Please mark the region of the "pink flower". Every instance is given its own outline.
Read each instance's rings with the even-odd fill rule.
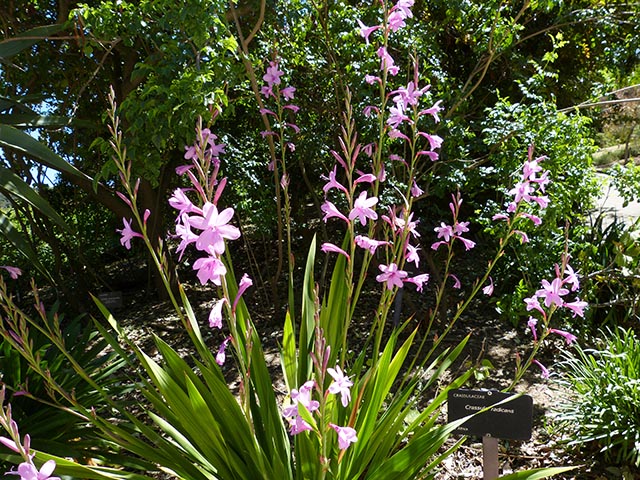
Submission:
[[[361,235],[357,235],[354,240],[357,246],[364,249],[369,250],[370,254],[374,254],[376,250],[379,246],[387,245],[391,245],[391,243],[387,241],[381,241],[369,238],[369,237]]]
[[[408,275],[407,271],[399,270],[397,265],[394,263],[388,265],[379,265],[379,269],[384,272],[376,276],[376,281],[381,283],[386,282],[387,289],[392,290],[394,286],[400,288],[403,286],[403,281]]]
[[[531,331],[533,336],[534,342],[538,340],[536,328],[537,323],[537,319],[534,319],[536,318],[530,316],[528,321],[527,324]]]
[[[269,87],[273,87],[274,85],[278,85],[282,82],[280,78],[284,73],[278,69],[278,63],[274,61],[271,61],[267,69],[263,79]]]
[[[542,374],[543,378],[548,379],[550,375],[550,373],[548,369],[541,363],[537,360],[533,360],[533,364],[534,363],[539,366],[542,372]]]
[[[462,288],[461,287],[461,283],[459,279],[456,275],[450,273],[449,275],[452,279],[453,277],[454,283],[453,288],[458,289]]]
[[[295,415],[290,421],[290,435],[296,435],[303,432],[312,430],[312,427],[298,415]]]
[[[340,394],[342,404],[345,408],[351,399],[350,388],[354,384],[348,377],[344,375],[340,367],[336,364],[336,369],[328,368],[327,371],[330,374],[334,381],[329,385],[328,392],[332,394]]]
[[[359,219],[362,226],[366,225],[367,218],[374,220],[378,218],[377,214],[371,207],[377,204],[378,200],[377,197],[373,197],[367,198],[367,192],[364,190],[354,202],[354,207],[349,214],[349,220]]]
[[[564,337],[568,345],[572,344],[577,338],[577,337],[569,332],[557,329],[549,329],[549,333],[554,333]]]
[[[416,289],[419,293],[423,291],[424,284],[428,282],[429,278],[429,274],[421,274],[416,276],[408,278],[405,279],[404,282],[412,283],[416,285]]]
[[[185,195],[185,190],[181,188],[174,189],[173,195],[169,199],[169,203],[171,207],[178,210],[178,217],[184,213],[188,213],[195,212],[201,213],[200,209],[193,204],[189,198]]]
[[[116,229],[117,232],[121,233],[122,236],[119,242],[128,249],[131,249],[131,240],[136,237],[143,238],[143,235],[132,230],[131,225],[132,219],[127,220],[123,216],[123,220],[124,228],[122,229]]]
[[[203,286],[209,281],[219,286],[221,285],[221,277],[227,274],[226,268],[220,259],[213,256],[198,258],[194,263],[193,269],[198,271],[197,276]]]
[[[7,271],[12,279],[16,279],[22,274],[22,270],[20,268],[11,266],[0,266],[0,268],[1,268]]]
[[[571,285],[571,291],[575,291],[579,289],[580,285],[578,277],[570,265],[567,264],[565,268],[565,272],[566,276],[563,282]]]
[[[546,307],[550,307],[553,303],[559,306],[562,306],[564,302],[561,297],[569,293],[569,289],[562,288],[562,280],[559,278],[555,278],[550,284],[546,279],[542,280],[541,284],[543,288],[536,292],[536,296],[544,298]]]
[[[420,259],[418,252],[420,249],[419,247],[415,247],[409,244],[408,243],[406,248],[405,255],[405,260],[410,263],[412,262],[415,264],[416,268],[419,267],[419,263]]]
[[[490,296],[493,294],[494,288],[493,281],[491,277],[489,277],[489,281],[490,283],[482,289],[484,294],[488,296]]]
[[[207,201],[202,208],[203,213],[202,216],[192,216],[189,220],[191,226],[203,230],[196,241],[196,249],[219,255],[225,252],[225,239],[234,240],[240,237],[240,232],[238,228],[228,224],[234,214],[233,208],[227,208],[218,214],[217,206]]]
[[[335,205],[329,201],[325,201],[325,203],[320,207],[325,214],[322,220],[326,223],[329,218],[335,217],[339,218],[343,220],[347,223],[349,223],[349,219],[339,211]]]
[[[526,310],[529,311],[534,310],[534,309],[545,315],[545,313],[540,304],[538,299],[534,294],[534,296],[527,298],[523,299],[526,305]]]
[[[288,101],[294,99],[294,95],[296,90],[296,88],[292,86],[288,86],[288,87],[283,88],[280,92],[284,99]]]
[[[588,303],[577,298],[574,302],[568,302],[562,305],[572,311],[573,317],[577,316],[584,317],[584,310],[588,305]]]
[[[395,64],[393,59],[384,46],[382,46],[377,50],[377,54],[381,61],[381,65],[380,69],[389,73],[390,75],[395,76],[399,72],[399,68]]]
[[[368,26],[364,25],[362,21],[359,19],[357,19],[358,24],[360,28],[359,30],[359,34],[365,39],[365,43],[369,46],[369,37],[372,33],[378,29],[382,28],[381,27],[380,25],[372,26]]]
[[[438,115],[438,114],[442,109],[441,105],[440,107],[441,100],[438,100],[433,106],[420,112],[420,115],[428,114],[431,115],[436,123],[439,123],[440,119]]]
[[[441,222],[441,226],[439,227],[434,228],[434,231],[437,232],[437,238],[443,238],[443,242],[448,242],[450,239],[454,234],[453,227],[449,225],[447,225],[443,222]]]
[[[335,188],[341,191],[348,195],[348,190],[340,183],[336,180],[337,170],[337,165],[334,165],[333,169],[329,174],[329,179],[327,183],[323,186],[323,190],[326,195],[330,190]]]
[[[213,306],[209,314],[208,321],[209,319],[209,328],[215,328],[222,329],[222,319],[223,321],[222,309],[227,300],[223,298],[216,301]]]
[[[232,310],[235,314],[236,307],[240,299],[243,294],[249,287],[253,285],[251,278],[245,273],[242,277],[239,283],[239,288],[233,303]]]
[[[216,363],[221,366],[225,363],[226,359],[226,348],[230,340],[230,337],[226,337],[220,346],[216,355]]]
[[[346,251],[345,251],[339,247],[331,243],[325,242],[327,243],[323,243],[321,247],[321,251],[325,253],[331,252],[340,254],[344,255],[349,261],[350,257]]]
[[[316,411],[319,407],[319,402],[311,399],[311,394],[316,383],[312,380],[309,380],[302,385],[299,390],[292,389],[290,396],[295,405],[302,404],[310,412]]]
[[[386,123],[392,127],[392,129],[397,129],[403,122],[407,122],[411,123],[410,118],[405,114],[403,106],[399,104],[394,105],[396,106],[391,106],[389,110],[390,115]]]
[[[417,184],[414,179],[414,181],[413,184],[410,190],[412,197],[416,198],[423,194],[424,192]]]
[[[9,474],[19,475],[22,480],[60,480],[60,478],[51,476],[55,470],[56,464],[54,460],[49,460],[44,463],[39,471],[31,461],[22,463],[18,466],[17,471],[6,472]]]
[[[186,213],[182,215],[182,223],[178,223],[176,226],[176,234],[181,240],[181,241],[176,251],[180,254],[179,257],[180,261],[186,248],[189,244],[194,242],[198,239],[198,235],[191,231],[188,215]]]
[[[348,427],[341,427],[332,423],[329,423],[329,426],[335,430],[338,434],[338,438],[339,448],[343,450],[349,447],[350,444],[357,441],[357,433],[354,428]]]

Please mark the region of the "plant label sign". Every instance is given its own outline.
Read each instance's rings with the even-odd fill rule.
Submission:
[[[123,296],[121,291],[116,291],[112,292],[106,292],[98,294],[98,298],[103,304],[106,308],[110,310],[114,310],[119,309],[123,307]]]
[[[533,401],[530,396],[524,395],[516,397],[512,394],[489,390],[470,390],[456,389],[448,391],[448,421],[451,422],[466,417],[475,413],[482,412],[470,418],[453,432],[458,434],[480,436],[488,436],[500,439],[521,440],[527,440],[531,438],[533,418]],[[495,406],[483,412],[484,408]],[[508,401],[501,403],[511,397],[515,397]]]

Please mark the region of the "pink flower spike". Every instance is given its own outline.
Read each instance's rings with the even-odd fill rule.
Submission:
[[[20,268],[11,266],[0,266],[0,268],[4,269],[5,270],[9,273],[10,278],[15,279],[16,279],[22,274],[22,270]]]
[[[230,340],[230,337],[227,337],[221,344],[216,355],[216,363],[221,366],[225,363],[226,359],[226,348]]]
[[[362,191],[354,203],[354,207],[349,214],[349,220],[358,219],[362,226],[366,225],[367,219],[377,220],[378,216],[377,213],[371,208],[376,205],[378,201],[377,197],[373,197],[367,198],[367,191]]]
[[[488,296],[490,296],[492,295],[494,290],[494,286],[493,281],[491,277],[489,277],[489,285],[486,286],[482,289],[484,294]]]
[[[322,220],[326,223],[329,218],[335,217],[339,218],[343,220],[347,223],[350,223],[348,218],[340,212],[334,204],[328,201],[324,201],[326,202],[320,207],[325,214]]]
[[[321,249],[324,253],[328,253],[331,252],[340,254],[344,255],[347,259],[348,260],[350,260],[350,256],[348,255],[346,251],[335,245],[327,242],[327,243],[322,244]]]
[[[223,298],[216,301],[215,302],[209,314],[208,321],[209,319],[209,327],[214,328],[221,329],[223,320],[222,309],[227,300]]]
[[[341,427],[332,423],[329,423],[329,426],[337,432],[338,436],[338,442],[340,450],[344,450],[349,447],[350,444],[357,441],[357,437],[355,429],[348,427]]]
[[[408,277],[408,272],[401,270],[400,271],[395,263],[390,263],[388,266],[383,264],[379,265],[379,269],[382,273],[376,276],[376,281],[382,283],[386,283],[387,290],[393,290],[394,287],[403,288],[403,280]]]
[[[535,343],[538,340],[536,327],[537,323],[537,319],[534,319],[536,318],[530,316],[527,325],[530,329],[531,330],[534,341]]]
[[[577,337],[569,332],[557,329],[549,329],[549,333],[554,333],[564,337],[566,341],[567,345],[571,345],[577,338]]]
[[[241,297],[247,289],[253,285],[251,278],[245,273],[242,277],[239,283],[239,288],[233,303],[232,310],[235,314],[237,304]]]
[[[132,230],[131,225],[131,218],[128,222],[125,217],[123,219],[124,229],[116,229],[117,232],[121,233],[122,237],[121,238],[120,243],[128,249],[131,249],[131,240],[136,237],[143,238],[141,234]]]
[[[584,310],[588,305],[588,303],[577,298],[575,302],[568,302],[562,305],[572,311],[574,319],[577,316],[584,317]]]
[[[350,388],[354,383],[345,375],[337,364],[335,368],[328,368],[327,371],[333,379],[333,381],[328,388],[328,392],[332,394],[340,394],[343,407],[346,407],[351,399]]]
[[[542,372],[542,374],[543,378],[548,379],[550,375],[550,373],[548,369],[542,364],[537,360],[533,360],[533,364],[534,363],[539,366]]]

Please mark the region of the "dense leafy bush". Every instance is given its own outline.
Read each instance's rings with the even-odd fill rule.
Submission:
[[[561,363],[562,375],[560,383],[574,393],[566,402],[558,407],[558,420],[562,422],[570,440],[568,445],[575,445],[581,448],[596,448],[603,452],[606,460],[622,464],[640,465],[640,341],[633,331],[620,328],[614,330],[608,329],[602,332],[603,338],[596,349],[576,347],[574,351],[566,353],[565,360]]]

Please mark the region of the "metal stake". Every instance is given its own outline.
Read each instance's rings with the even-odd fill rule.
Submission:
[[[485,435],[482,437],[483,441],[483,480],[494,480],[498,478],[499,474],[498,449],[498,438]]]

